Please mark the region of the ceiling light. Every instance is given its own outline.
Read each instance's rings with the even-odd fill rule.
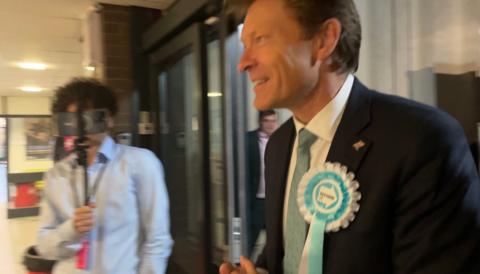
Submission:
[[[26,92],[34,93],[43,91],[43,88],[30,86],[26,86],[28,87],[22,87],[19,89],[23,91]]]
[[[215,24],[219,21],[219,17],[213,16],[210,17],[203,22],[207,25],[211,25],[210,26]]]
[[[20,68],[32,70],[45,70],[47,66],[45,64],[41,63],[25,62],[20,62],[22,63],[18,63],[18,65]]]
[[[84,68],[88,71],[95,71],[96,68],[93,66],[87,66]]]
[[[219,92],[210,92],[206,94],[208,95],[206,96],[211,97],[219,97],[223,95]]]

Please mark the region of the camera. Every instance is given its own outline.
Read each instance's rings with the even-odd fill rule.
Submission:
[[[84,134],[93,134],[106,132],[108,128],[107,123],[107,110],[91,110],[82,112],[83,123],[84,125]],[[77,117],[77,113],[71,112],[63,112],[55,115],[54,120],[55,118],[58,130],[58,136],[79,136],[79,133]]]

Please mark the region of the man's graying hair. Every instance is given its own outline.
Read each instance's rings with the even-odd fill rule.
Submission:
[[[361,26],[359,16],[353,0],[281,0],[293,13],[297,21],[303,28],[305,39],[310,39],[321,30],[325,21],[332,18],[336,18],[342,24],[342,29],[338,44],[332,56],[334,63],[334,68],[338,73],[353,72],[358,69],[359,61],[359,56],[361,40]],[[227,8],[240,5],[241,9],[245,10],[256,0],[231,0],[226,4]]]

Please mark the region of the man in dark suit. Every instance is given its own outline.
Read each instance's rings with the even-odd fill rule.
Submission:
[[[247,139],[247,160],[248,158],[247,166],[248,170],[247,174],[247,192],[248,220],[249,231],[248,244],[248,254],[252,257],[252,252],[261,230],[265,229],[265,183],[264,172],[265,168],[264,163],[264,157],[266,145],[270,136],[277,129],[277,115],[274,109],[259,112],[258,119],[259,126],[258,129],[248,132]]]
[[[220,273],[256,273],[261,268],[271,273],[380,274],[469,274],[480,273],[480,182],[463,130],[455,120],[439,110],[411,101],[370,90],[352,75],[358,65],[361,31],[358,14],[352,0],[255,0],[250,2],[241,38],[245,48],[239,64],[239,69],[248,73],[255,86],[255,105],[258,109],[289,108],[295,116],[281,126],[270,138],[265,157],[267,243],[261,260],[255,266],[243,256],[238,268],[226,263],[221,266]],[[306,162],[313,171],[328,162],[339,163],[355,176],[361,193],[360,208],[338,231],[321,233],[324,238],[323,245],[311,239],[319,237],[306,222],[292,227],[293,220],[303,217],[298,210],[290,210],[297,196],[297,172]],[[312,248],[322,250],[324,255],[310,257]],[[312,259],[324,262],[312,269]],[[298,235],[303,236],[298,249]]]

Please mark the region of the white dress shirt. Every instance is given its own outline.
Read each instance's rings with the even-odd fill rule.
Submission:
[[[88,169],[90,187],[97,183],[99,188],[94,198],[96,206],[94,210],[94,226],[91,231],[92,240],[90,244],[92,263],[90,271],[76,270],[77,253],[80,249],[83,236],[75,231],[72,220],[75,210],[84,199],[83,174],[81,168],[73,169],[72,165],[77,157],[73,154],[58,163],[45,174],[45,197],[41,211],[41,220],[38,236],[37,248],[41,255],[47,258],[58,260],[52,274],[161,274],[165,273],[173,242],[170,235],[169,220],[169,203],[162,165],[155,155],[149,150],[116,144],[110,137],[106,137],[100,148],[95,161]],[[106,168],[99,182],[95,181],[102,169],[102,165]],[[100,162],[101,155],[108,160],[108,165]]]
[[[258,131],[258,140],[260,156],[260,160],[261,166],[259,183],[256,195],[256,198],[263,199],[265,199],[265,175],[264,177],[265,171],[265,166],[264,159],[266,146],[269,138],[269,136],[265,133],[261,131]]]
[[[353,75],[349,74],[341,88],[334,98],[319,112],[313,118],[307,125],[303,124],[294,117],[294,121],[296,132],[296,136],[294,143],[289,167],[288,178],[284,202],[283,227],[285,232],[286,226],[287,208],[291,184],[296,163],[297,156],[298,136],[299,130],[305,128],[319,138],[310,146],[310,168],[320,166],[324,164],[335,133],[339,124],[352,88],[354,80]],[[308,261],[307,259],[311,238],[310,231],[307,236],[299,267],[299,274],[304,274],[308,273]]]

